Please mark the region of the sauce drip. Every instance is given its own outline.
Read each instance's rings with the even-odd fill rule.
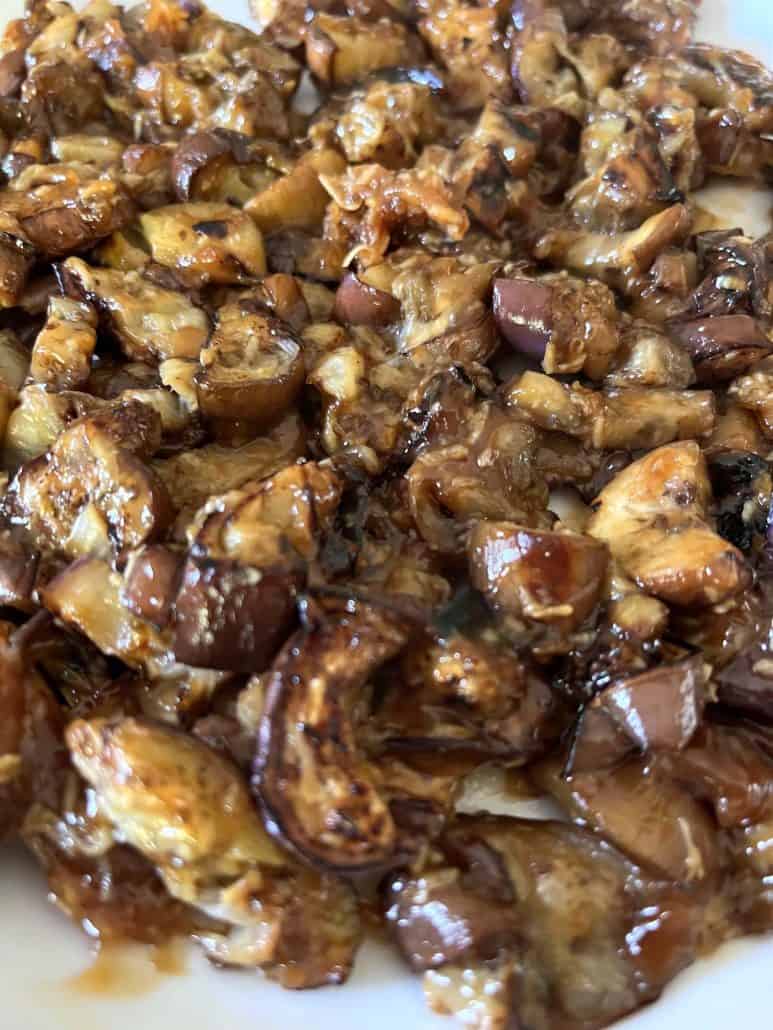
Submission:
[[[183,975],[186,971],[186,943],[179,939],[173,939],[162,944],[154,945],[130,943],[109,943],[101,945],[89,967],[66,981],[67,990],[75,994],[108,997],[135,997],[150,993],[158,988],[166,977]]]

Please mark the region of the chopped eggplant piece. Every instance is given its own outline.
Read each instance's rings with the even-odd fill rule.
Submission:
[[[180,586],[175,598],[171,648],[177,660],[186,665],[248,673],[264,670],[292,627],[296,604],[295,593],[300,584],[300,576],[291,568],[259,568],[224,559],[205,559],[189,558],[182,571]]]
[[[507,405],[535,425],[546,430],[556,430],[582,440],[588,445],[600,450],[647,449],[671,442],[705,436],[714,429],[716,411],[714,395],[709,391],[682,391],[631,387],[622,389],[607,388],[602,392],[592,391],[578,383],[567,385],[543,374],[528,370],[504,386]]]
[[[770,751],[772,740],[769,730],[760,732],[741,722],[737,725],[708,724],[693,739],[688,747],[679,753],[666,757],[665,766],[672,775],[698,798],[709,802],[713,807],[718,823],[723,827],[741,826],[759,822],[770,816],[773,809],[773,756]]]
[[[267,233],[290,229],[313,231],[322,225],[329,197],[321,181],[322,176],[340,174],[345,168],[345,163],[338,153],[331,149],[323,149],[303,155],[291,169],[258,192],[246,202],[245,209],[261,230]]]
[[[603,689],[594,699],[590,710],[601,710],[619,727],[636,747],[642,751],[652,750],[681,751],[687,746],[701,723],[704,707],[708,698],[707,679],[700,656],[692,656],[670,665],[663,665],[631,677],[620,680]]]
[[[124,573],[124,581],[122,589],[122,601],[133,613],[161,630],[167,627],[173,616],[173,606],[179,589],[183,563],[180,555],[165,546],[151,544],[134,551],[129,555]]]
[[[498,1028],[515,1018],[520,1026],[584,1028],[607,1025],[648,999],[656,998],[667,981],[695,957],[706,921],[703,903],[681,896],[679,890],[646,877],[631,862],[587,832],[556,822],[480,816],[458,817],[436,844],[434,864],[417,872],[399,871],[387,882],[384,903],[387,921],[403,954],[415,970],[428,970],[424,986],[438,1010],[474,1014],[475,1025]]]
[[[12,307],[20,302],[28,277],[36,258],[35,248],[29,236],[25,233],[17,219],[0,210],[0,309]]]
[[[177,199],[183,203],[192,200],[193,185],[197,173],[207,168],[225,155],[230,155],[233,149],[226,134],[214,132],[199,132],[184,137],[175,150],[171,165],[171,173]]]
[[[307,860],[322,868],[348,873],[388,866],[396,860],[397,837],[394,823],[384,799],[379,794],[365,758],[358,752],[352,714],[368,676],[405,645],[412,627],[407,618],[384,608],[359,604],[340,614],[323,614],[318,625],[300,631],[288,641],[269,673],[254,773],[254,789],[265,811],[269,830]]]
[[[88,380],[91,368],[91,361],[96,345],[97,315],[90,304],[62,297],[52,296],[49,301],[46,324],[36,338],[31,355],[29,374],[32,381],[43,384],[53,390],[72,389],[83,386]]]
[[[130,198],[120,185],[106,177],[80,183],[40,185],[24,197],[16,206],[16,215],[24,235],[41,256],[50,259],[63,257],[71,253],[87,249],[117,230],[123,228],[132,220],[134,208]]]
[[[773,346],[754,319],[747,315],[736,314],[732,315],[717,315],[711,318],[693,321],[674,326],[674,333],[689,353],[696,371],[698,381],[702,383],[719,382],[732,379],[769,354]]]
[[[140,215],[140,225],[154,260],[172,271],[183,285],[193,288],[210,284],[238,284],[264,275],[267,271],[264,247],[261,232],[249,216],[231,205],[201,202],[166,206]]]
[[[393,752],[431,753],[435,751],[480,754],[507,761],[509,765],[523,764],[539,756],[557,737],[561,724],[560,707],[548,686],[535,671],[503,650],[458,634],[454,634],[424,649],[418,649],[405,656],[391,678],[375,714],[376,735]]]
[[[138,272],[91,268],[81,259],[71,258],[62,264],[62,273],[69,290],[88,299],[99,311],[106,329],[115,337],[128,357],[133,360],[162,361],[173,358],[196,359],[208,339],[210,328],[205,312],[193,304],[183,293],[155,286]]]
[[[377,327],[387,325],[396,321],[400,315],[400,302],[390,294],[362,281],[354,273],[349,273],[344,278],[336,293],[334,313],[337,320],[343,324],[362,325]]]
[[[579,627],[593,611],[603,595],[608,558],[607,549],[597,541],[579,534],[539,531],[505,522],[485,521],[477,524],[470,533],[469,554],[471,582],[484,594],[495,609],[525,620],[556,625],[570,631]]]
[[[613,556],[642,589],[671,604],[688,607],[715,604],[734,596],[750,584],[751,572],[740,551],[724,540],[714,530],[709,513],[711,490],[706,462],[696,442],[682,442],[659,448],[623,469],[599,494],[587,531],[592,536],[607,543]]]
[[[715,828],[704,809],[683,789],[675,784],[655,766],[650,766],[638,759],[630,759],[611,773],[605,772],[572,773],[568,778],[563,778],[559,766],[549,761],[535,773],[540,783],[566,810],[576,823],[589,826],[653,874],[678,883],[687,884],[710,879],[719,866],[719,844]]]
[[[239,420],[253,427],[255,435],[277,423],[291,408],[304,382],[305,372],[300,345],[289,327],[276,318],[254,309],[248,301],[225,306],[218,312],[217,325],[209,342],[200,355],[200,369],[195,378],[199,408],[205,417],[215,420]]]
[[[303,455],[305,442],[303,427],[297,415],[290,414],[268,433],[238,448],[225,447],[218,444],[208,444],[196,449],[184,450],[169,457],[157,459],[152,465],[153,470],[164,484],[176,509],[191,514],[211,496],[241,487],[247,482],[264,478],[294,462]]]
[[[347,887],[329,877],[317,876],[294,865],[279,851],[266,833],[237,768],[193,736],[152,723],[126,718],[113,722],[102,719],[74,721],[65,734],[75,767],[94,790],[98,811],[115,827],[115,831],[156,867],[170,896],[202,910],[227,928],[214,927],[199,936],[206,953],[219,964],[261,967],[291,988],[341,982],[347,976],[359,938],[356,912]]]
[[[10,414],[4,435],[4,466],[12,470],[46,452],[72,416],[71,406],[64,396],[48,392],[44,385],[30,385],[20,391],[17,405]]]
[[[165,647],[153,627],[132,613],[122,600],[122,576],[110,568],[107,562],[97,558],[82,558],[66,568],[48,583],[43,592],[43,604],[64,623],[76,629],[90,640],[104,653],[118,657],[129,666],[140,666],[145,660],[164,653]]]
[[[600,379],[605,375],[619,343],[618,316],[611,292],[598,283],[583,283],[569,278],[555,277],[539,281],[520,279],[498,279],[494,281],[493,296],[494,313],[499,330],[515,350],[540,362],[547,373],[554,374],[584,371],[590,379]]]
[[[368,24],[355,17],[339,17],[320,11],[313,18],[306,32],[306,62],[311,72],[326,86],[348,86],[383,68],[413,65],[422,53],[420,43],[401,23],[384,18]]]
[[[197,553],[212,558],[226,558],[257,565],[287,560],[293,551],[310,563],[318,556],[324,536],[333,531],[344,484],[341,478],[330,465],[306,462],[286,467],[275,474],[218,498],[212,497],[196,519],[189,532],[196,528],[194,543]]]
[[[21,467],[10,485],[7,502],[12,517],[38,536],[43,546],[72,558],[87,556],[104,557],[134,548],[160,534],[170,524],[172,513],[170,501],[163,484],[149,467],[133,451],[141,451],[147,446],[148,434],[154,432],[155,411],[134,401],[122,407],[115,418],[86,417],[76,420],[60,433],[46,453]]]
[[[751,717],[773,723],[773,658],[771,658],[768,640],[763,636],[760,640],[743,650],[717,673],[718,699],[729,706],[747,714]]]
[[[683,240],[689,231],[691,217],[683,204],[675,204],[651,216],[637,228],[615,234],[606,234],[573,228],[549,230],[538,242],[534,254],[540,259],[578,274],[592,276],[611,286],[627,292],[635,287],[630,277],[647,273],[659,255],[668,247]]]

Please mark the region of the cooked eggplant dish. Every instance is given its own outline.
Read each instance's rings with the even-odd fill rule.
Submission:
[[[293,990],[345,982],[367,929],[379,924],[411,970],[423,975],[428,1004],[478,1030],[597,1030],[656,998],[675,974],[728,939],[773,930],[773,233],[756,239],[708,218],[693,195],[712,175],[773,184],[773,76],[751,56],[692,41],[694,0],[254,0],[252,29],[220,19],[195,0],[151,0],[129,10],[98,0],[78,10],[59,0],[32,0],[0,42],[0,832],[36,856],[58,906],[99,942],[193,938],[214,964],[261,972]],[[484,779],[508,796],[548,799],[552,819],[480,812],[471,786]]]

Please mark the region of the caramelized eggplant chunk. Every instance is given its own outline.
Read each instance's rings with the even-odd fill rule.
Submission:
[[[134,215],[134,207],[128,195],[120,185],[108,178],[94,178],[89,181],[69,183],[65,182],[39,185],[14,204],[12,209],[24,234],[40,256],[51,259],[63,257],[88,248],[129,223]]]
[[[207,203],[202,202],[166,206],[140,215],[140,225],[154,260],[171,271],[184,286],[194,288],[211,284],[237,284],[265,274],[267,270],[264,247],[261,232],[249,216],[229,204]]]
[[[747,370],[758,361],[768,355],[773,345],[754,319],[745,314],[720,315],[675,325],[672,330],[691,356],[699,383],[712,383],[733,379]]]
[[[134,614],[161,630],[167,627],[172,618],[174,602],[179,589],[183,563],[182,556],[164,545],[150,544],[131,552],[127,560],[121,594],[122,603]]]
[[[171,648],[177,660],[187,665],[247,673],[260,671],[266,667],[291,628],[296,605],[295,594],[302,578],[292,567],[260,568],[229,560],[190,557],[183,568],[180,588],[175,598]]]
[[[658,448],[621,471],[599,494],[587,530],[590,535],[607,543],[613,556],[642,589],[671,604],[689,607],[716,604],[733,597],[750,584],[751,572],[740,552],[715,532],[709,512],[711,490],[706,462],[696,442],[686,441]]]
[[[255,435],[277,423],[293,405],[305,379],[305,369],[300,345],[289,327],[276,318],[254,309],[248,300],[225,306],[219,310],[216,327],[209,342],[200,355],[200,369],[195,378],[199,407],[205,417],[213,420],[240,421],[251,427]]]
[[[587,705],[579,715],[572,728],[566,761],[563,772],[567,776],[585,773],[593,773],[612,769],[634,753],[637,747],[629,736],[611,717],[601,706]]]
[[[721,702],[746,714],[750,717],[768,722],[773,722],[773,659],[770,655],[769,635],[770,627],[769,620],[763,618],[761,631],[756,639],[738,653],[730,662],[717,672],[718,698]]]
[[[24,810],[26,789],[23,780],[23,767],[22,750],[25,733],[25,718],[28,702],[26,680],[30,674],[25,671],[24,655],[13,638],[14,626],[8,622],[0,622],[0,698],[4,715],[0,732],[0,839],[5,839],[18,825]]]
[[[259,565],[278,556],[288,557],[287,542],[297,554],[311,564],[318,555],[325,535],[333,531],[335,518],[344,487],[344,481],[329,464],[307,462],[286,467],[276,474],[217,498],[211,498],[189,528],[189,534],[197,530],[193,539],[196,552],[215,558],[226,558]]]
[[[710,802],[720,827],[731,827],[761,822],[773,815],[773,760],[770,731],[759,730],[745,723],[723,725],[718,723],[710,723],[703,727],[684,751],[664,758],[665,767],[673,777],[686,787],[698,798]]]
[[[185,294],[156,286],[136,272],[92,268],[80,259],[70,258],[62,264],[62,273],[68,290],[87,299],[97,307],[106,329],[116,338],[128,358],[140,361],[162,361],[173,358],[196,359],[209,336],[209,322],[204,311],[192,304]]]
[[[124,845],[116,845],[104,854],[75,856],[49,839],[55,832],[45,833],[49,828],[36,812],[25,828],[24,839],[45,870],[50,894],[59,908],[76,924],[89,927],[103,944],[135,941],[161,944],[181,934],[195,934],[218,929],[222,925],[193,908],[173,898],[167,891],[152,864],[135,850]]]
[[[215,162],[227,155],[232,155],[235,149],[233,139],[225,132],[215,130],[214,132],[198,132],[185,136],[176,147],[171,164],[171,175],[177,200],[184,204],[192,200],[194,183],[198,173],[211,168]]]
[[[564,384],[543,374],[528,370],[503,387],[507,405],[538,427],[547,430],[557,430],[580,439],[587,445],[600,450],[639,449],[656,447],[674,441],[706,436],[714,428],[716,405],[714,395],[709,391],[692,391],[630,387],[619,390],[612,388],[597,393],[578,383]]]
[[[606,546],[582,534],[534,530],[509,522],[481,521],[470,532],[468,548],[471,583],[486,596],[494,609],[528,622],[545,623],[570,632],[580,626],[591,614],[601,599],[604,590],[608,557]]]
[[[768,463],[756,454],[746,451],[736,451],[728,449],[712,456],[709,461],[709,473],[713,490],[715,515],[718,532],[746,554],[759,550],[767,535],[773,487]]]
[[[261,719],[253,785],[272,833],[310,862],[324,868],[346,873],[387,866],[396,860],[396,832],[391,814],[376,788],[365,758],[359,753],[353,724],[354,710],[368,677],[384,662],[398,653],[410,637],[411,623],[387,609],[355,603],[341,613],[322,613],[318,623],[291,636],[268,675],[264,713]]]
[[[687,746],[701,723],[706,702],[709,698],[707,678],[701,657],[694,655],[669,665],[663,664],[647,671],[615,682],[601,691],[593,700],[591,709],[604,712],[640,751],[681,751]]]
[[[460,869],[440,868],[413,879],[409,874],[397,873],[389,880],[385,893],[386,914],[404,956],[415,971],[422,971],[451,963],[495,958],[501,949],[517,942],[518,925],[511,907],[515,901],[513,886],[499,854],[483,842],[472,839],[466,849],[462,841],[458,861],[463,864]]]
[[[350,248],[345,264],[355,257],[363,268],[381,261],[389,246],[393,234],[403,229],[420,228],[431,225],[453,242],[461,240],[469,229],[469,219],[436,171],[426,168],[392,171],[377,164],[348,167],[342,174],[323,176],[322,183],[335,203],[327,207],[326,235],[333,233],[339,226],[346,234],[345,239]]]
[[[615,356],[611,367],[604,380],[605,385],[615,388],[637,387],[661,387],[675,389],[685,389],[695,382],[695,370],[691,359],[684,348],[656,328],[641,322],[635,321],[622,329],[620,347]]]
[[[536,4],[519,4],[514,12],[511,42],[511,74],[514,87],[522,103],[545,107],[555,107],[581,122],[591,101],[595,100],[601,92],[619,78],[627,63],[623,46],[610,35],[597,33],[570,39],[561,11]]]
[[[42,592],[42,600],[45,607],[65,624],[79,631],[104,653],[119,658],[128,666],[139,667],[147,660],[163,654],[166,648],[158,634],[150,623],[138,618],[123,602],[121,575],[110,568],[107,562],[97,558],[86,557],[74,562],[48,582]]]
[[[459,107],[469,110],[479,108],[491,97],[507,102],[511,99],[512,91],[503,35],[499,30],[497,12],[489,8],[473,8],[455,0],[444,0],[440,3],[423,5],[426,15],[419,23],[419,30],[435,58],[447,70],[449,89]]]
[[[10,485],[6,505],[13,519],[22,523],[48,548],[69,557],[120,555],[160,534],[170,524],[172,513],[169,497],[161,481],[135,453],[145,449],[157,415],[145,405],[133,402],[122,406],[113,417],[87,416],[73,422],[59,434],[45,454],[21,467]]]
[[[155,866],[171,896],[198,908],[229,926],[224,932],[209,931],[199,937],[207,955],[220,964],[260,967],[289,987],[307,987],[346,980],[359,939],[356,908],[347,887],[332,879],[297,867],[279,851],[265,831],[236,767],[194,737],[156,724],[128,718],[113,722],[97,719],[73,722],[65,735],[75,767],[93,789],[99,813],[111,823],[116,833]]]
[[[90,304],[63,297],[52,296],[49,301],[46,323],[36,339],[31,354],[29,373],[31,381],[44,384],[52,390],[73,389],[83,386],[88,380],[91,368],[91,361],[96,345],[97,314]]]
[[[40,555],[34,551],[30,552],[24,532],[15,527],[0,524],[0,601],[0,605],[17,609],[24,612],[34,612],[35,607],[33,599],[38,581],[38,574],[40,563]]]
[[[31,269],[36,257],[34,246],[16,218],[2,211],[0,204],[0,310],[13,307],[20,301]]]
[[[356,17],[340,17],[320,11],[314,15],[305,33],[306,61],[311,72],[327,87],[347,86],[362,80],[379,69],[404,66],[409,67],[422,58],[421,43],[399,22],[384,17],[372,22],[365,22]]]
[[[644,878],[632,863],[589,833],[555,822],[461,815],[439,841],[436,864],[416,873],[396,873],[385,887],[385,913],[401,951],[415,970],[428,970],[424,986],[433,1007],[462,1016],[475,1012],[476,1025],[498,1027],[512,1022],[546,1029],[556,1025],[574,1030],[607,1025],[645,1001],[655,999],[669,979],[696,957],[704,925],[704,907],[670,887]]]
[[[466,534],[472,523],[480,519],[507,520],[524,525],[547,526],[551,522],[547,512],[548,493],[546,480],[538,466],[539,437],[532,427],[514,419],[509,419],[483,405],[470,421],[467,433],[459,442],[425,449],[414,462],[406,476],[411,515],[421,536],[435,551],[451,554],[463,550]]]
[[[763,435],[768,439],[773,433],[773,407],[770,390],[773,379],[773,369],[770,357],[764,359],[732,382],[728,391],[729,400],[754,415]]]
[[[304,429],[299,417],[294,413],[287,416],[267,434],[237,448],[208,444],[197,449],[181,451],[169,457],[155,460],[152,464],[153,470],[165,486],[176,509],[191,515],[213,494],[219,494],[241,487],[247,482],[267,477],[303,456],[305,449]]]
[[[536,244],[534,251],[536,257],[580,275],[592,276],[625,293],[633,291],[637,284],[637,276],[645,275],[666,248],[683,241],[689,232],[691,215],[683,204],[673,204],[661,212],[650,216],[637,228],[614,234],[607,234],[572,228],[558,228],[549,230]]]
[[[770,888],[770,877],[773,871],[771,860],[771,848],[773,844],[773,819],[767,818],[760,822],[737,829],[731,835],[734,856],[736,861],[735,896],[739,923],[743,933],[768,933],[773,925],[773,894]]]
[[[498,329],[515,350],[541,362],[543,369],[549,374],[584,372],[590,379],[600,379],[605,375],[619,343],[618,315],[611,292],[598,283],[586,283],[567,277],[556,276],[537,281],[522,279],[496,279],[493,290],[493,307]]]
[[[625,0],[621,3],[613,3],[604,0],[589,5],[591,16],[590,26],[596,31],[609,33],[627,44],[648,50],[657,55],[669,53],[689,43],[696,15],[695,7],[690,0]]]
[[[377,162],[387,167],[402,167],[416,159],[417,153],[425,142],[429,142],[440,132],[439,113],[430,86],[409,81],[397,82],[379,78],[365,90],[353,92],[342,115],[335,122],[335,137],[351,163]]]
[[[6,98],[17,95],[26,75],[25,53],[24,48],[20,47],[6,52],[0,60],[0,97]]]
[[[630,759],[610,773],[573,773],[566,778],[562,777],[559,765],[551,760],[536,768],[534,774],[540,785],[547,790],[579,825],[586,825],[619,848],[638,864],[667,880],[687,884],[710,879],[719,867],[719,844],[715,828],[703,807],[696,802],[688,792],[671,781],[657,766],[638,759]]]
[[[573,220],[589,230],[616,232],[635,229],[648,218],[664,210],[668,204],[684,200],[684,194],[677,189],[656,140],[650,132],[640,129],[633,129],[611,142],[602,161],[592,173],[572,187],[567,196]]]
[[[425,648],[418,648],[405,655],[391,676],[387,674],[388,690],[375,715],[378,736],[389,750],[429,752],[433,750],[471,752],[507,760],[508,764],[522,764],[539,756],[556,737],[561,724],[557,702],[550,689],[537,673],[503,650],[479,641],[456,634]]]
[[[400,317],[400,303],[393,295],[364,282],[353,273],[348,273],[342,281],[336,293],[334,313],[337,320],[343,324],[364,325],[376,328],[395,322]]]
[[[282,230],[318,230],[322,225],[329,197],[321,180],[322,176],[337,175],[343,172],[346,166],[341,154],[330,148],[323,148],[305,153],[282,175],[271,181],[247,200],[244,208],[263,232],[270,233]]]
[[[16,405],[10,413],[5,430],[3,460],[6,469],[15,470],[24,463],[44,453],[51,445],[73,416],[73,408],[66,395],[50,392],[41,384],[32,384],[19,391]]]

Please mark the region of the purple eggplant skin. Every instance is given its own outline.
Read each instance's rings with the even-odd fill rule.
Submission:
[[[593,706],[602,708],[641,751],[660,750],[677,751],[685,748],[700,725],[707,698],[707,684],[701,655],[692,655],[672,664],[662,664],[637,675],[623,679],[609,686],[594,699]]]
[[[716,673],[718,688],[718,700],[729,707],[739,710],[757,719],[773,722],[773,656],[766,641],[744,650],[727,665]]]
[[[122,602],[136,615],[163,630],[170,623],[173,613],[175,600],[182,576],[183,556],[163,545],[148,545],[130,554],[124,573],[124,582],[122,592]]]
[[[401,307],[400,302],[389,293],[367,284],[360,279],[353,273],[347,273],[335,293],[334,317],[342,324],[364,325],[374,328],[382,327],[393,323],[400,317]]]
[[[300,585],[300,576],[285,567],[260,569],[231,560],[189,557],[183,570],[180,589],[176,597],[172,631],[172,650],[178,662],[193,666],[248,674],[262,671],[269,665],[274,655],[292,629],[296,612],[296,592]]]
[[[542,361],[553,330],[552,301],[552,290],[549,285],[525,279],[508,279],[498,278],[493,281],[493,308],[495,321],[499,332],[515,351],[538,362]]]
[[[732,380],[773,350],[773,344],[762,331],[757,321],[748,314],[726,314],[672,324],[671,332],[688,352],[694,364],[697,380],[700,384],[710,384]]]

